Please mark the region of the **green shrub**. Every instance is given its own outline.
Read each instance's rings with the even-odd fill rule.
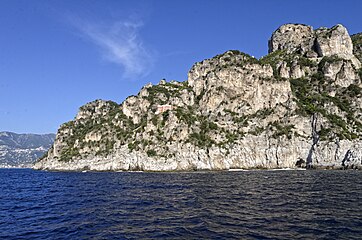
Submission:
[[[139,141],[133,141],[135,142],[131,142],[128,144],[128,148],[130,151],[131,152],[134,150],[138,151],[140,149],[138,143],[139,145]]]
[[[318,70],[321,71],[323,70],[323,66],[324,67],[326,63],[331,63],[341,61],[343,61],[343,59],[336,55],[331,55],[333,56],[327,56],[323,57],[321,61],[319,62],[318,66]]]
[[[147,152],[146,152],[148,156],[148,157],[152,157],[157,155],[156,151],[152,149],[151,150],[147,150]]]
[[[357,97],[357,96],[362,94],[362,89],[358,86],[356,84],[352,84],[348,86],[346,90],[347,90],[346,93],[347,94],[349,95],[347,96],[353,97]],[[362,70],[360,71],[361,73],[362,75]],[[362,80],[362,77],[361,78]]]
[[[321,129],[318,133],[319,136],[321,141],[326,140],[328,140],[328,138],[330,135],[332,131],[332,129],[328,128],[321,128]]]
[[[272,136],[273,137],[275,138],[286,135],[288,139],[291,139],[293,135],[293,131],[292,130],[294,127],[294,125],[283,125],[279,122],[273,122],[269,124],[274,131],[274,132]]]

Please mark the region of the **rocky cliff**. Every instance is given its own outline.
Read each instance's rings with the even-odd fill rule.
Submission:
[[[346,28],[341,25],[314,30],[309,26],[298,24],[286,24],[276,30],[269,41],[269,54],[259,60],[247,54],[233,50],[195,64],[189,72],[187,81],[181,82],[161,80],[157,85],[148,84],[141,89],[137,96],[130,96],[120,105],[111,101],[96,100],[81,107],[75,119],[62,125],[59,129],[54,144],[45,156],[34,165],[35,169],[66,170],[141,170],[160,171],[183,170],[218,170],[242,168],[295,168],[299,167],[318,168],[362,168],[362,73],[360,60],[361,52],[361,41],[355,36],[351,39]]]
[[[53,143],[55,138],[55,134],[18,134],[10,132],[0,132],[0,168],[27,167],[31,167],[35,161],[46,153]]]

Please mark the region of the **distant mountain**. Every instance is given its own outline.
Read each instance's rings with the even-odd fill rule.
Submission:
[[[0,168],[15,167],[29,167],[49,149],[53,143],[55,138],[55,134],[18,134],[10,132],[0,132]]]

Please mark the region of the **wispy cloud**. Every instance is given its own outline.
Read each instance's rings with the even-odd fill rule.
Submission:
[[[123,76],[126,78],[132,78],[143,77],[149,74],[154,62],[154,55],[150,50],[146,49],[139,33],[140,29],[143,25],[143,23],[139,21],[119,21],[110,25],[102,24],[96,24],[77,20],[77,21],[72,20],[72,21],[79,31],[94,43],[100,47],[102,54],[105,59],[121,66],[124,72]]]

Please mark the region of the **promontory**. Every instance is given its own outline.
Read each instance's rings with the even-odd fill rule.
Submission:
[[[286,24],[278,28],[269,39],[269,54],[259,59],[236,50],[232,50],[194,64],[188,73],[188,79],[182,82],[161,80],[157,85],[148,84],[141,89],[138,95],[129,97],[121,104],[110,101],[96,100],[81,107],[75,119],[60,126],[54,144],[44,156],[35,163],[34,169],[74,171],[88,170],[103,171],[167,171],[298,168],[362,169],[362,34],[350,35],[345,27],[339,24],[331,28],[320,28],[315,30],[310,26],[299,24]]]

